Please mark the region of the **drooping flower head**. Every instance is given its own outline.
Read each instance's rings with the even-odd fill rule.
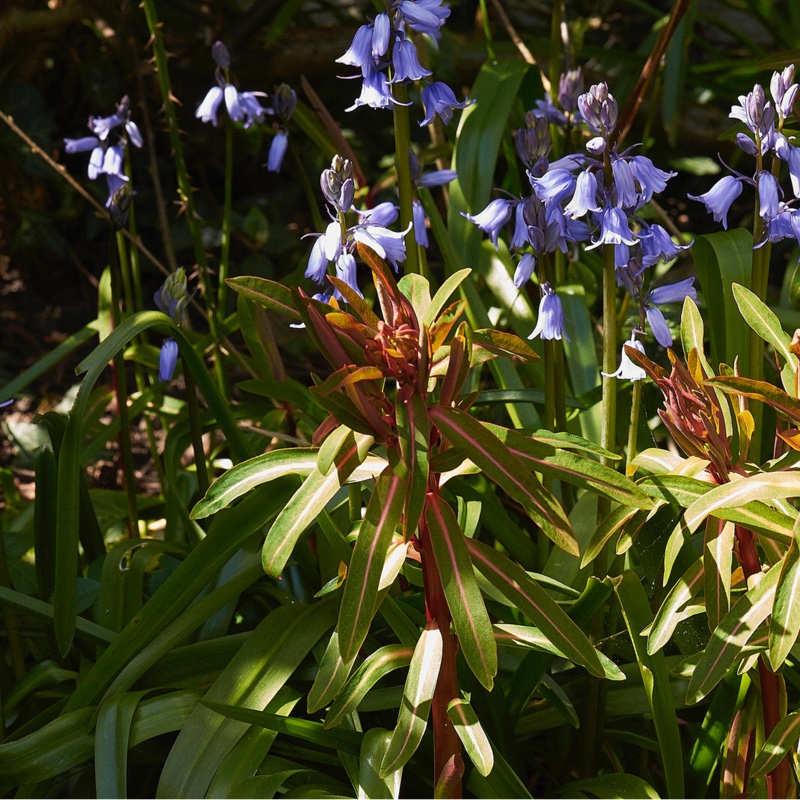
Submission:
[[[536,326],[528,338],[532,339],[538,336],[545,340],[560,339],[565,338],[570,341],[565,332],[563,310],[561,300],[549,283],[545,282],[541,285],[542,295],[539,306],[539,312]]]

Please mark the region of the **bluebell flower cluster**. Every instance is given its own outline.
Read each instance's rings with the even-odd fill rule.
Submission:
[[[288,144],[288,123],[296,108],[297,98],[295,91],[286,84],[281,84],[275,91],[271,100],[271,106],[262,105],[261,98],[267,98],[266,92],[254,91],[239,91],[231,81],[230,73],[231,63],[230,54],[223,42],[217,40],[211,48],[216,67],[215,72],[216,85],[211,87],[196,110],[195,117],[204,122],[208,122],[217,127],[220,109],[224,106],[231,121],[241,123],[245,129],[264,123],[267,117],[275,117],[274,134],[269,148],[266,166],[269,172],[280,172]]]
[[[412,31],[429,37],[435,44],[441,36],[441,29],[450,13],[450,9],[439,0],[392,0],[387,11],[377,15],[374,20],[358,28],[350,47],[336,62],[360,69],[362,82],[360,94],[347,112],[364,105],[374,108],[389,108],[398,103],[392,92],[392,84],[425,81],[433,74],[420,63],[416,47],[409,35]],[[419,125],[428,125],[437,114],[446,125],[451,121],[454,109],[462,109],[471,104],[469,100],[459,101],[452,90],[443,82],[428,82],[422,89],[422,100],[426,114]]]
[[[728,222],[727,217],[733,203],[740,195],[745,184],[754,188],[758,201],[758,213],[763,223],[764,234],[762,240],[755,243],[755,247],[789,238],[800,241],[800,210],[792,205],[800,196],[800,148],[782,132],[786,119],[791,113],[798,94],[798,84],[794,82],[795,66],[790,64],[781,72],[774,72],[770,84],[771,102],[761,84],[756,84],[751,92],[738,98],[739,103],[732,106],[729,117],[744,125],[744,130],[736,134],[737,145],[747,154],[755,158],[757,168],[751,176],[731,170],[704,194],[688,196],[703,203],[710,214],[727,230]],[[787,163],[793,198],[787,202],[773,170],[764,161],[768,155],[778,164]]]
[[[179,267],[175,272],[171,274],[154,294],[154,300],[158,309],[169,316],[179,327],[184,321],[188,304],[190,298],[185,270]],[[179,352],[177,342],[170,336],[164,341],[160,350],[159,361],[159,381],[167,382],[172,379],[177,363]]]
[[[673,174],[659,169],[647,156],[636,154],[633,147],[620,153],[612,137],[617,123],[618,105],[605,83],[596,84],[583,93],[581,74],[576,70],[561,77],[557,105],[551,100],[541,102],[525,115],[525,127],[515,132],[515,148],[527,171],[531,192],[530,196],[494,198],[482,212],[464,215],[487,234],[497,249],[500,233],[508,223],[514,224],[508,246],[521,255],[513,280],[518,289],[530,279],[544,255],[559,250],[565,254],[579,242],[586,243],[586,248],[613,247],[617,271],[629,272],[631,263],[637,265],[635,283],[641,280],[641,271],[661,261],[669,261],[690,245],[677,245],[661,225],[648,223],[638,214],[654,195],[662,191]],[[544,274],[538,276],[542,293],[538,322],[531,335],[549,339],[565,336],[560,300]],[[590,134],[584,154],[572,154],[551,162],[548,158],[551,147],[550,123],[585,125]],[[642,299],[643,314],[660,344],[672,339],[657,304],[675,301],[657,292]],[[695,290],[681,285],[682,296]]]
[[[272,109],[262,106],[259,99],[267,96],[262,92],[240,92],[232,83],[230,79],[231,60],[229,52],[222,41],[216,41],[212,47],[212,56],[217,66],[215,72],[216,85],[210,88],[194,115],[203,122],[210,122],[216,127],[218,123],[218,113],[224,102],[229,118],[234,122],[243,122],[244,127],[248,128],[254,124],[263,122],[266,116],[272,113]]]
[[[104,174],[108,190],[108,198],[105,205],[117,227],[124,227],[131,198],[129,179],[124,170],[124,161],[125,149],[129,142],[139,149],[144,145],[140,131],[131,117],[130,99],[125,95],[117,106],[115,113],[107,117],[90,116],[88,126],[93,135],[76,139],[64,138],[65,153],[90,152],[87,175],[92,181]]]
[[[329,266],[333,264],[336,276],[342,280],[359,295],[363,296],[357,284],[354,252],[358,241],[366,245],[380,257],[392,264],[396,271],[406,256],[404,237],[407,231],[395,232],[386,227],[396,219],[397,211],[392,203],[381,204],[368,212],[358,212],[358,223],[348,226],[346,215],[355,211],[353,204],[355,193],[352,162],[337,155],[333,159],[330,167],[321,173],[320,184],[331,221],[323,233],[307,234],[317,238],[310,254],[305,275],[324,287],[317,297],[326,303],[333,297],[338,300],[342,298],[341,293],[326,284]]]

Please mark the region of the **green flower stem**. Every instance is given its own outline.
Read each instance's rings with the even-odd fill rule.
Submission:
[[[553,100],[557,102],[562,61],[565,49],[562,40],[562,23],[564,19],[564,0],[554,0],[551,13],[550,50],[548,76],[550,83],[549,93]]]
[[[303,165],[293,139],[289,136],[289,151],[295,167],[296,174],[300,181],[310,211],[314,222],[314,228],[316,231],[323,232],[327,224],[323,218],[319,210],[317,196],[309,180],[305,169]]]
[[[566,378],[564,368],[563,343],[559,340],[544,340],[545,400],[544,422],[547,428],[554,431],[561,430],[566,430]],[[558,262],[554,265],[549,253],[540,254],[539,261],[542,281],[557,285],[554,274],[558,269]]]
[[[493,44],[491,28],[486,0],[479,0],[482,24],[487,56],[487,57],[491,62],[496,58]]]
[[[185,359],[181,356],[186,389],[187,406],[195,464],[196,466],[199,495],[204,496],[210,484],[202,436],[203,435],[197,398],[197,388],[190,368]]]
[[[151,38],[156,75],[161,93],[178,185],[178,192],[193,245],[210,331],[216,352],[214,360],[214,371],[219,388],[226,394],[226,382],[220,350],[220,336],[216,311],[216,294],[209,274],[207,259],[193,197],[193,192],[183,152],[180,128],[175,108],[175,102],[169,75],[167,53],[163,40],[162,29],[155,8],[155,0],[141,0]]]
[[[628,433],[628,440],[626,464],[630,465],[631,461],[636,457],[637,453],[638,432],[640,413],[642,389],[642,380],[632,381],[631,415]]]
[[[413,229],[413,207],[414,189],[411,173],[409,151],[411,145],[409,107],[405,105],[408,101],[408,87],[401,82],[393,85],[394,96],[397,102],[393,107],[393,113],[395,141],[395,158],[399,196],[401,229],[408,229],[405,238],[406,253],[405,270],[406,274],[419,273],[416,242]]]
[[[617,288],[615,270],[614,247],[606,245],[603,251],[603,349],[602,358],[603,372],[607,374],[615,373],[617,367],[618,349],[616,317],[616,298]],[[603,377],[602,385],[602,413],[601,446],[613,452],[616,448],[616,378]],[[613,462],[606,460],[607,466],[613,466]]]
[[[543,340],[544,350],[544,368],[545,376],[544,395],[545,397],[543,421],[546,428],[553,431],[556,429],[555,416],[556,418],[555,405],[556,379],[555,380],[556,340]]]
[[[138,525],[135,470],[133,461],[128,400],[127,373],[124,352],[120,352],[112,361],[114,387],[118,414],[120,421],[118,441],[123,476],[121,481],[128,500],[128,516],[129,534],[132,538],[138,536]],[[121,266],[128,263],[127,252],[124,239],[118,230],[109,248],[109,254],[111,285],[111,320],[112,328],[117,328],[122,320],[122,284],[127,271]],[[126,296],[130,298],[130,287],[126,285]]]
[[[219,269],[218,298],[218,311],[220,322],[225,319],[225,311],[227,286],[226,282],[229,272],[231,237],[231,229],[233,154],[233,126],[230,120],[226,120],[225,129],[225,167],[223,212],[221,236],[221,249]]]

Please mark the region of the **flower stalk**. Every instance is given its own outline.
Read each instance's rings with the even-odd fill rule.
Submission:
[[[395,159],[398,186],[401,230],[406,230],[405,237],[406,251],[405,274],[416,274],[420,272],[417,248],[413,228],[413,205],[414,191],[409,153],[411,144],[410,133],[410,117],[408,104],[408,88],[404,83],[398,82],[393,85],[393,92],[396,102],[393,106],[394,134],[395,138]]]

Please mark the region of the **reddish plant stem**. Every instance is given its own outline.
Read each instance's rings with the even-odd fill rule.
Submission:
[[[764,738],[768,738],[780,720],[779,693],[779,676],[769,669],[764,659],[760,656],[758,664],[761,688],[762,709],[764,721]],[[756,548],[755,537],[752,531],[738,525],[735,529],[738,548],[739,560],[746,578],[761,572],[761,565]],[[784,758],[766,777],[768,798],[779,798],[788,797],[791,780],[788,758]]]
[[[451,618],[433,553],[428,526],[423,515],[419,525],[419,539],[427,622],[435,621],[442,635],[443,645],[442,661],[432,702],[431,713],[434,744],[434,780],[436,785],[449,763],[461,764],[461,742],[447,714],[447,707],[450,701],[458,697],[457,667],[456,663],[457,647],[456,639],[451,630]],[[446,782],[447,798],[460,798],[462,793],[462,784],[460,774],[456,780],[451,779]]]

